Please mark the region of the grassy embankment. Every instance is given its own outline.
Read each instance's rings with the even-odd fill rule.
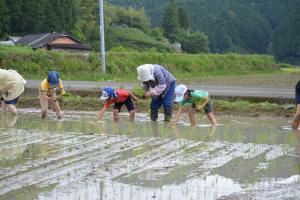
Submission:
[[[284,104],[280,104],[265,102],[254,103],[249,101],[243,100],[230,101],[222,100],[217,100],[213,100],[214,113],[218,115],[225,115],[248,116],[254,117],[261,116],[286,117],[291,117],[295,112],[295,107],[292,105]],[[92,111],[96,111],[101,110],[102,104],[98,98],[92,97],[67,96],[60,99],[60,104],[63,110],[77,110]],[[31,107],[40,108],[39,100],[26,97],[20,100],[18,107]],[[150,99],[142,99],[136,103],[138,113],[139,112],[144,112],[149,113],[150,111],[149,104],[150,106]],[[126,107],[123,107],[123,111],[126,112]],[[175,110],[177,110],[178,105],[175,105]]]
[[[251,74],[272,73],[279,71],[280,67],[275,61],[272,56],[258,55],[250,55],[228,54],[223,55],[217,54],[199,54],[195,55],[187,54],[165,53],[135,52],[107,52],[106,59],[107,74],[101,74],[100,67],[99,54],[91,52],[89,56],[78,54],[55,52],[48,52],[41,50],[34,51],[29,48],[21,47],[14,47],[0,46],[0,68],[15,69],[21,73],[26,79],[41,79],[45,77],[47,71],[52,70],[58,70],[61,74],[62,80],[103,80],[126,81],[137,81],[136,67],[142,64],[149,63],[156,63],[164,66],[175,75],[177,79],[182,81],[193,80],[198,80],[210,76],[218,76],[241,75]]]
[[[275,62],[274,58],[270,56],[260,55],[248,55],[228,54],[224,55],[212,54],[201,54],[195,55],[168,53],[132,52],[109,52],[106,54],[107,68],[107,74],[101,74],[99,68],[99,54],[93,53],[87,56],[76,54],[53,52],[48,52],[41,50],[34,51],[29,48],[0,46],[0,67],[3,68],[17,69],[26,79],[41,79],[45,77],[48,70],[59,70],[63,80],[102,80],[129,81],[136,81],[136,67],[141,64],[148,63],[156,63],[164,65],[176,76],[177,80],[189,82],[201,80],[203,78],[219,76],[237,76],[255,74],[267,74],[279,72],[281,66]],[[216,113],[235,114],[250,116],[267,115],[285,116],[294,113],[294,109],[286,109],[286,105],[271,104],[267,102],[261,103],[254,103],[239,100],[232,102],[221,100],[214,100],[214,109]],[[93,110],[99,109],[101,105],[97,98],[87,98],[68,96],[70,97],[64,97],[61,103],[64,109]],[[20,102],[20,106],[24,106],[39,107],[38,100],[23,98]],[[138,103],[139,111],[148,112],[149,100],[144,100]],[[135,92],[138,96],[140,92],[138,89]]]

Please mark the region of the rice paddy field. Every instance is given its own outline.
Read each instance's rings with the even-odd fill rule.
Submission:
[[[111,113],[107,113],[105,118],[100,121],[96,120],[96,112],[65,111],[63,120],[56,120],[52,112],[46,120],[41,120],[39,110],[31,109],[22,109],[15,127],[6,128],[1,120],[0,137],[0,200],[17,199],[54,199],[61,200],[70,199],[83,200],[122,199],[126,200],[155,199],[252,199],[298,199],[300,195],[300,132],[290,130],[290,123],[287,118],[268,118],[264,117],[256,118],[225,116],[217,116],[218,126],[214,128],[210,126],[205,116],[197,115],[197,126],[190,127],[187,116],[183,116],[179,124],[175,126],[162,121],[163,115],[158,122],[150,122],[148,114],[139,113],[134,123],[130,122],[126,114],[122,115],[119,123],[113,122]]]

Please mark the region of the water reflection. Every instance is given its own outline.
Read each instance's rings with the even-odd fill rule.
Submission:
[[[18,117],[17,115],[13,115],[10,120],[10,118],[9,118],[7,114],[2,112],[2,124],[3,128],[8,128],[16,126],[17,121]]]
[[[31,198],[44,199],[174,199],[216,199],[223,196],[232,199],[230,195],[237,194],[236,199],[245,199],[244,193],[257,194],[270,188],[296,188],[299,181],[300,132],[292,132],[280,129],[286,122],[277,118],[271,119],[240,118],[237,120],[230,117],[219,118],[223,125],[218,127],[202,126],[189,126],[184,124],[177,126],[160,122],[154,122],[138,120],[134,123],[128,120],[122,120],[116,123],[109,116],[101,121],[96,121],[93,114],[75,112],[65,116],[64,120],[58,121],[51,114],[48,120],[41,120],[38,113],[20,115],[16,128],[10,129],[0,129],[0,199],[14,199],[20,193],[32,194]],[[286,191],[280,191],[296,198],[299,192],[291,194]],[[144,119],[141,115],[136,119]]]

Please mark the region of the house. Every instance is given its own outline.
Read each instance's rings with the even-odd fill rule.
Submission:
[[[65,33],[58,33],[54,32],[52,33],[45,33],[41,34],[27,35],[19,39],[16,43],[16,45],[26,45],[31,47],[34,49],[42,48],[43,49],[54,51],[65,51],[63,50],[74,52],[86,52],[91,50],[90,46],[86,44],[83,44],[79,41],[73,37]]]
[[[5,41],[0,41],[0,45],[14,46],[15,45],[13,41],[9,40]]]
[[[2,41],[0,41],[0,45],[5,45],[14,46],[17,40],[21,38],[22,37],[10,36],[6,39],[8,40]]]

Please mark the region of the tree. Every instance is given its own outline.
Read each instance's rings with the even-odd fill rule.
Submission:
[[[175,0],[171,0],[167,3],[169,4],[166,6],[165,12],[163,16],[162,28],[164,29],[164,33],[166,37],[171,41],[169,42],[175,42],[177,33],[178,33],[178,17],[177,8]]]
[[[181,45],[183,52],[190,53],[202,53],[208,52],[208,40],[207,36],[203,33],[196,31],[198,32],[190,33],[184,32],[180,34],[179,34],[177,38],[180,43],[181,41]]]
[[[3,38],[8,35],[9,31],[10,23],[10,18],[8,14],[9,9],[8,8],[6,4],[5,0],[0,0],[0,38]]]
[[[35,34],[40,33],[44,31],[45,10],[46,0],[39,0],[38,2],[35,0],[25,0],[23,6],[23,14],[22,21],[18,23],[21,24],[23,34]]]
[[[11,33],[15,33],[18,34],[22,32],[23,32],[22,28],[20,25],[21,20],[22,22],[23,14],[22,8],[23,4],[23,0],[7,0],[7,5],[9,9],[10,21],[10,27]]]
[[[243,0],[214,0],[196,0],[180,1],[176,0],[178,7],[186,8],[187,15],[189,16],[189,22],[191,31],[199,30],[200,32],[204,32],[209,38],[209,43],[210,51],[215,52],[225,52],[232,51],[239,52],[262,53],[266,54],[271,34],[289,11],[288,11],[287,7],[291,2],[299,0]],[[162,24],[161,20],[166,11],[166,5],[169,4],[170,0],[140,0],[137,4],[137,0],[110,0],[108,1],[118,5],[126,6],[135,5],[139,7],[144,7],[146,12],[151,18],[152,26],[156,27]],[[220,30],[217,28],[223,28],[225,42],[219,38],[220,34],[215,34]]]
[[[271,52],[275,55],[277,59],[282,60],[295,61],[299,64],[300,56],[300,34],[299,36],[300,28],[300,13],[299,11],[300,7],[300,3],[299,1],[295,1],[290,4],[289,14],[286,17],[280,24],[272,36],[270,46],[272,47]]]
[[[46,6],[45,13],[45,21],[43,30],[46,32],[48,31],[50,32],[57,31],[61,31],[62,28],[61,27],[59,18],[56,11],[56,4],[55,6],[56,1],[47,1],[45,5]]]
[[[164,37],[163,32],[160,28],[155,28],[151,30],[150,31],[149,35],[156,40],[164,43],[169,43],[169,41]]]
[[[186,10],[184,8],[180,7],[179,9],[178,7],[178,20],[179,28],[184,30],[188,30],[189,28],[189,20]]]

